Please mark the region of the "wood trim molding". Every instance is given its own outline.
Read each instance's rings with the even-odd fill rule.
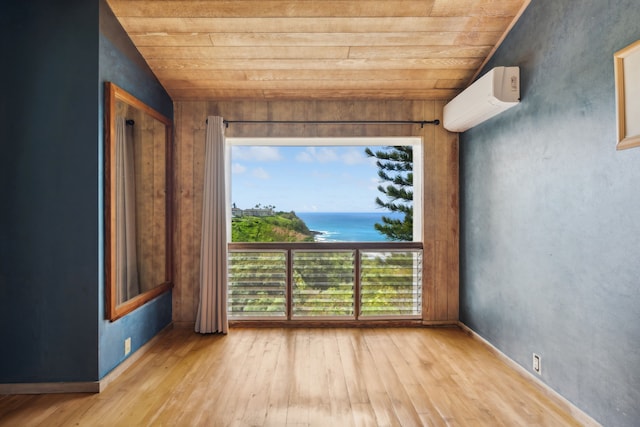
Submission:
[[[633,79],[629,78],[625,81],[625,74],[632,75],[636,74],[637,70],[625,67],[626,58],[632,55],[637,59],[640,54],[640,39],[614,54],[614,67],[616,102],[617,128],[617,150],[621,150],[640,146],[640,133],[628,134],[627,123],[635,120],[631,117],[627,117],[627,111],[632,109],[630,105],[636,105],[634,111],[637,111],[637,102],[632,89],[627,88],[626,84],[632,85]],[[629,114],[633,116],[633,112]]]
[[[387,327],[391,328],[418,327],[423,327],[422,321],[418,319],[414,320],[342,320],[317,319],[278,320],[274,319],[266,320],[243,320],[236,319],[228,321],[231,328],[331,328],[382,328]]]
[[[462,322],[458,322],[458,326],[466,333],[474,339],[485,345],[492,353],[520,375],[524,379],[529,382],[534,386],[542,393],[574,418],[585,427],[601,427],[603,426],[560,394],[506,355],[484,338],[470,328]]]
[[[19,383],[9,384],[11,383],[0,384],[0,395],[7,394],[42,394],[65,393],[98,393],[100,390],[100,385],[98,381],[93,382],[59,382],[37,383]]]
[[[172,249],[173,227],[173,175],[172,171],[173,151],[173,121],[144,103],[131,94],[111,82],[104,82],[104,132],[104,201],[105,243],[105,314],[107,319],[114,321],[124,316],[173,288],[173,253]],[[118,102],[126,104],[131,108],[144,114],[164,125],[164,189],[165,194],[164,213],[164,225],[165,239],[164,243],[165,257],[164,263],[165,267],[164,276],[161,283],[153,283],[154,288],[143,292],[132,298],[120,303],[117,298],[116,283],[117,256],[116,251],[116,176],[115,154],[116,107]]]
[[[458,325],[458,321],[456,320],[423,320],[422,323],[423,326],[434,327],[457,327]]]

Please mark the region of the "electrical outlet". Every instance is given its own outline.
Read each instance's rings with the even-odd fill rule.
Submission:
[[[532,363],[533,371],[540,375],[541,375],[541,358],[538,354],[534,353],[533,352],[533,356]]]
[[[125,339],[124,344],[124,352],[125,356],[129,354],[131,351],[131,337],[129,337]]]

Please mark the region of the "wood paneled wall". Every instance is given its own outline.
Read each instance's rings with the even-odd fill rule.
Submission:
[[[173,296],[173,318],[175,322],[195,322],[199,293],[199,267],[204,145],[207,115],[217,115],[229,120],[425,120],[442,119],[443,101],[226,101],[184,101],[174,105],[176,162],[175,177],[176,222],[175,255],[175,285]],[[459,241],[458,136],[443,129],[442,125],[375,125],[242,124],[231,124],[226,131],[227,137],[255,137],[421,136],[424,142],[424,297],[423,318],[425,323],[452,322],[458,321],[459,257]]]

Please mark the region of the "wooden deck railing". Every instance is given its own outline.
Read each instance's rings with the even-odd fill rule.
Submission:
[[[229,318],[233,320],[257,320],[261,319],[296,320],[349,320],[420,319],[422,314],[422,243],[415,242],[327,243],[229,243],[229,281],[228,296]]]

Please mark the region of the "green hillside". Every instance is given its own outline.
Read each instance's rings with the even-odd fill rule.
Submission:
[[[278,212],[271,216],[261,217],[250,216],[238,217],[232,218],[232,242],[314,242],[314,236],[305,223],[293,212]]]

